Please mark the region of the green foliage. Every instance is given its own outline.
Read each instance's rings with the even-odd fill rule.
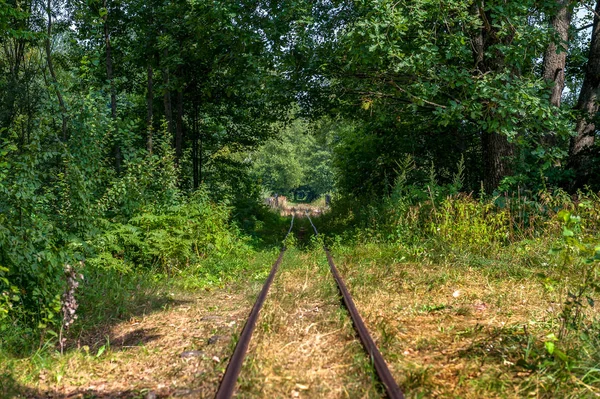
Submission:
[[[571,330],[577,331],[593,329],[597,328],[598,322],[595,318],[590,320],[588,315],[586,315],[584,307],[595,307],[596,297],[600,292],[600,281],[597,277],[598,266],[600,261],[600,250],[599,237],[588,232],[582,222],[582,217],[574,215],[571,211],[562,210],[556,215],[562,224],[562,242],[551,249],[549,253],[559,256],[563,274],[569,271],[576,271],[577,279],[564,285],[565,295],[560,334],[561,339]],[[585,209],[593,209],[590,203],[587,201],[580,204],[581,213],[586,214]]]
[[[509,212],[505,210],[498,210],[493,203],[482,203],[471,198],[453,198],[449,197],[437,205],[438,209],[434,210],[434,219],[431,223],[431,236],[441,240],[451,247],[461,250],[471,250],[472,252],[489,253],[495,246],[507,243],[510,237],[510,226],[511,222]]]
[[[244,250],[239,234],[229,223],[230,209],[223,205],[211,203],[206,192],[201,191],[179,204],[166,208],[160,213],[143,212],[134,216],[126,223],[107,223],[103,234],[93,239],[89,244],[97,250],[97,255],[87,260],[92,266],[126,273],[134,270],[138,267],[153,268],[165,273],[171,274],[198,262],[207,257],[223,257],[232,252],[237,253]]]
[[[178,187],[178,171],[175,162],[175,154],[169,143],[165,125],[157,138],[156,149],[152,155],[143,150],[136,152],[127,159],[124,165],[125,171],[123,175],[113,180],[98,204],[100,210],[109,217],[121,221],[125,221],[137,214],[144,211],[162,211],[162,208],[173,206],[180,201],[181,193]]]
[[[0,321],[1,343],[16,347],[56,334],[64,265],[87,258],[85,273],[93,277],[83,311],[93,313],[93,300],[110,289],[100,281],[104,272],[114,281],[131,278],[108,305],[127,300],[137,272],[151,278],[188,272],[200,281],[220,282],[244,265],[249,243],[238,228],[252,236],[254,245],[278,246],[288,222],[258,204],[261,188],[309,201],[333,190],[341,193],[332,212],[324,217],[327,227],[353,238],[409,245],[412,257],[471,257],[482,263],[514,251],[528,252],[521,239],[543,241],[561,228],[553,218],[558,212],[564,225],[560,256],[566,268],[580,268],[582,281],[572,288],[564,314],[565,328],[582,328],[582,298],[593,304],[600,211],[597,195],[579,193],[575,201],[566,192],[546,188],[567,184],[573,173],[564,163],[575,118],[568,108],[574,103],[587,62],[587,38],[573,28],[566,79],[570,91],[559,109],[548,102],[549,86],[540,76],[540,61],[549,43],[555,40],[546,23],[556,10],[556,2],[451,0],[316,2],[191,1],[51,2],[48,11],[36,2],[0,2],[0,248]],[[502,181],[483,194],[484,166],[491,158],[509,165]],[[513,152],[500,157],[484,143],[491,134],[506,140]],[[596,147],[587,166],[592,177],[598,167]],[[552,356],[560,349],[549,337],[547,347]],[[560,279],[548,275],[550,286]],[[539,262],[536,254],[526,262]]]
[[[20,299],[19,295],[19,291],[17,287],[10,284],[9,280],[5,277],[9,269],[4,267],[0,266],[0,322],[7,317],[10,311],[14,307],[13,303],[18,303]]]
[[[358,123],[358,130],[342,136],[338,162],[342,192],[357,195],[383,195],[394,178],[395,161],[410,152],[420,168],[434,161],[439,172],[453,168],[462,155],[466,166],[465,192],[478,191],[482,180],[490,194],[498,187],[498,182],[488,185],[501,164],[507,166],[501,177],[513,178],[512,184],[506,184],[497,192],[516,191],[518,185],[538,192],[549,178],[552,185],[567,185],[570,177],[564,166],[574,125],[570,101],[559,107],[550,104],[548,83],[540,76],[541,61],[549,43],[557,41],[547,23],[558,10],[555,2],[513,1],[487,1],[478,5],[468,1],[439,1],[420,0],[407,2],[371,1],[323,4],[312,9],[313,27],[320,34],[312,36],[310,27],[302,36],[305,63],[298,63],[292,52],[288,66],[290,72],[302,68],[303,83],[307,107],[316,112],[343,116]],[[589,46],[585,31],[574,28],[569,48],[568,71],[571,92],[564,95],[572,99],[578,92],[585,60],[581,49]],[[509,154],[500,154],[490,136],[506,141]]]
[[[441,252],[467,253],[485,256],[501,253],[503,249],[525,239],[536,239],[551,236],[559,229],[553,219],[561,210],[576,211],[587,216],[583,224],[592,238],[600,233],[600,201],[594,192],[580,193],[576,200],[560,189],[552,191],[544,190],[534,193],[521,190],[517,194],[492,197],[483,196],[478,199],[460,192],[463,183],[464,163],[459,162],[449,184],[439,186],[434,168],[430,167],[428,172],[418,167],[412,157],[408,156],[396,164],[395,173],[397,177],[394,184],[389,190],[389,194],[381,197],[342,197],[334,203],[332,211],[324,215],[324,224],[331,232],[362,240],[384,242],[396,242],[405,245],[436,245]]]
[[[333,130],[324,120],[319,123],[310,123],[302,119],[298,119],[285,126],[280,126],[281,135],[266,142],[253,156],[253,174],[261,183],[267,191],[287,195],[293,194],[295,198],[302,191],[303,199],[309,202],[326,193],[333,191],[334,179],[331,163],[331,141],[330,136]]]

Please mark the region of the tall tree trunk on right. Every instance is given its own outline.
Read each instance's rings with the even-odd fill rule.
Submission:
[[[576,129],[576,137],[572,137],[569,154],[569,166],[575,170],[576,174],[576,180],[574,187],[581,187],[587,180],[588,174],[586,165],[588,161],[586,153],[594,144],[596,127],[594,120],[598,111],[598,91],[600,88],[600,19],[598,16],[600,13],[600,1],[598,1],[595,8],[595,13],[593,27],[586,71],[584,79],[575,109],[580,113],[577,120]]]
[[[567,51],[568,49],[569,31],[572,15],[572,0],[557,0],[558,11],[551,17],[550,22],[551,31],[556,35],[556,40],[552,40],[549,44],[544,55],[543,66],[543,79],[550,84],[552,84],[550,102],[553,106],[560,107],[562,94],[565,86],[565,71]]]
[[[569,42],[569,29],[571,22],[572,14],[573,0],[557,0],[556,4],[557,10],[551,17],[549,22],[551,34],[556,35],[550,42],[544,55],[542,77],[550,85],[550,103],[557,108],[560,107],[562,95],[565,85],[565,72],[567,53]],[[556,145],[556,137],[554,132],[548,132],[542,136],[541,141],[546,147],[552,147]]]

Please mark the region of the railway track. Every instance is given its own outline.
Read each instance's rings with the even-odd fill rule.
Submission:
[[[384,388],[387,395],[390,399],[403,399],[404,395],[393,377],[384,359],[373,340],[356,307],[350,293],[345,284],[334,263],[333,258],[328,248],[324,246],[323,248],[333,277],[340,293],[342,301],[348,312],[358,336],[373,365],[377,375]],[[277,259],[273,265],[267,278],[248,317],[236,346],[220,383],[215,399],[227,399],[232,397],[235,390],[236,382],[240,373],[247,350],[261,310],[278,269],[283,259],[286,249],[283,244]],[[294,224],[295,215],[292,215],[290,227],[283,241],[291,234]],[[306,215],[316,236],[320,235],[308,213]]]

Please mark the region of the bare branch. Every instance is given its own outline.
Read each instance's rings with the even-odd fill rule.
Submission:
[[[588,29],[592,27],[593,27],[594,24],[593,23],[577,28],[576,30],[577,32]]]

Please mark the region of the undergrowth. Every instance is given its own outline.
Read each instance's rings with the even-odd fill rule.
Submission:
[[[455,184],[442,187],[433,182],[424,186],[410,185],[407,177],[412,167],[409,161],[387,196],[376,198],[338,198],[330,212],[319,221],[330,245],[343,252],[345,247],[361,246],[375,252],[385,252],[384,248],[393,248],[389,261],[413,262],[423,265],[445,265],[483,270],[490,278],[515,280],[515,284],[526,279],[535,281],[555,298],[556,303],[548,303],[549,308],[557,308],[552,322],[544,325],[521,350],[521,357],[516,367],[523,372],[536,373],[545,378],[545,395],[565,395],[569,386],[587,387],[588,394],[595,395],[600,392],[600,320],[596,309],[600,294],[600,197],[592,191],[581,191],[572,196],[559,189],[542,191],[535,193],[520,190],[514,194],[496,193],[492,196],[460,193],[460,175],[455,180]]]
[[[64,183],[57,194],[48,193],[48,198],[29,201],[30,207],[19,212],[0,214],[0,352],[18,356],[28,356],[42,349],[52,351],[70,318],[63,314],[64,293],[68,290],[66,270],[72,270],[82,278],[71,301],[77,317],[67,337],[72,338],[86,329],[135,314],[144,303],[162,303],[166,292],[172,287],[194,289],[223,284],[238,277],[241,270],[247,269],[254,252],[253,247],[262,244],[260,237],[250,237],[240,215],[245,210],[232,208],[230,199],[213,200],[208,189],[202,188],[194,192],[187,192],[178,185],[180,172],[166,132],[158,132],[153,154],[143,150],[131,153],[123,163],[123,171],[119,176],[104,176],[102,171],[94,171],[93,176],[106,179],[104,188],[85,178],[78,166],[65,163]],[[246,213],[252,208],[266,214],[256,199],[248,198]],[[26,174],[38,164],[15,166],[15,176],[20,173]],[[25,192],[21,190],[23,194],[13,201],[21,203]],[[11,202],[7,199],[5,205],[10,208]],[[260,224],[260,217],[251,223]]]

